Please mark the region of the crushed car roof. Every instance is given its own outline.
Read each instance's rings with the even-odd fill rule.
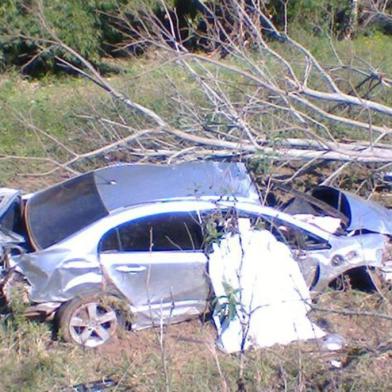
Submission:
[[[256,188],[242,163],[208,162],[197,161],[184,163],[176,165],[137,165],[127,164],[108,167],[90,172],[56,185],[34,194],[28,200],[26,206],[26,223],[33,245],[38,249],[46,248],[64,239],[83,228],[107,215],[113,210],[143,203],[166,200],[203,197],[245,199],[252,202],[259,203],[259,196]]]
[[[255,187],[250,179],[245,167],[242,163],[207,162],[189,162],[184,164],[162,166],[154,165],[127,165],[108,167],[94,172],[95,182],[105,207],[110,211],[125,206],[133,205],[152,201],[179,198],[208,196],[213,197],[230,197],[251,199],[257,203],[259,198]]]

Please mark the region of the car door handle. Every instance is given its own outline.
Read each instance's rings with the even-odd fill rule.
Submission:
[[[145,266],[135,265],[131,266],[121,265],[116,267],[115,266],[115,270],[120,272],[127,273],[136,273],[143,272],[146,268]]]

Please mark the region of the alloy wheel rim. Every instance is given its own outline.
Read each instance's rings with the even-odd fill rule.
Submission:
[[[71,318],[69,327],[71,336],[75,342],[83,346],[92,348],[103,344],[109,340],[115,331],[117,324],[117,317],[114,311],[109,307],[92,301],[91,303],[85,304],[76,309]]]

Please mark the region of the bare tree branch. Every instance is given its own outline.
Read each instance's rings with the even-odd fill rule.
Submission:
[[[164,0],[160,0],[165,13],[165,23],[146,8],[136,27],[127,18],[126,14],[117,15],[118,20],[129,29],[128,37],[134,41],[122,44],[122,49],[135,42],[156,48],[162,59],[160,70],[169,65],[188,81],[187,90],[173,74],[165,76],[174,90],[171,97],[173,112],[170,117],[141,104],[103,77],[94,66],[74,49],[61,40],[46,20],[44,2],[37,0],[39,22],[49,38],[39,40],[43,51],[55,47],[68,55],[55,57],[59,63],[91,81],[111,97],[114,105],[124,105],[132,116],[140,120],[136,127],[119,114],[119,118],[110,118],[96,113],[90,120],[96,124],[95,134],[100,135],[100,129],[110,134],[110,138],[100,137],[100,143],[81,152],[41,130],[23,116],[18,117],[29,129],[52,143],[65,154],[58,162],[52,157],[41,158],[43,162],[74,173],[79,162],[124,148],[128,154],[141,161],[161,157],[167,162],[200,157],[245,156],[256,154],[279,161],[298,160],[313,162],[319,160],[333,160],[346,162],[344,167],[352,162],[372,162],[390,164],[392,157],[392,107],[380,97],[373,94],[380,89],[387,91],[392,87],[392,79],[364,61],[359,61],[355,64],[345,64],[329,39],[336,64],[324,65],[304,46],[276,28],[258,1],[238,2],[231,0],[224,1],[224,17],[217,14],[203,2],[206,29],[199,38],[209,41],[210,46],[219,50],[221,56],[189,52],[181,38],[177,14],[169,10]],[[357,82],[341,83],[342,74],[348,72]],[[14,160],[18,157],[10,155],[0,158]]]

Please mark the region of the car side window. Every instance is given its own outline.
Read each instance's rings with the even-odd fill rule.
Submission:
[[[276,218],[258,217],[256,225],[270,231],[274,235],[277,240],[286,244],[292,249],[309,250],[318,250],[330,248],[328,241],[314,234]]]
[[[285,242],[293,249],[310,250],[323,249],[327,246],[327,242],[314,235],[310,234],[303,230],[286,225],[279,225],[278,228]]]
[[[173,212],[144,217],[123,224],[111,230],[103,236],[100,245],[100,252],[107,252],[111,251],[128,252],[165,251],[180,251],[201,250],[203,242],[202,228],[197,214],[189,212]]]

